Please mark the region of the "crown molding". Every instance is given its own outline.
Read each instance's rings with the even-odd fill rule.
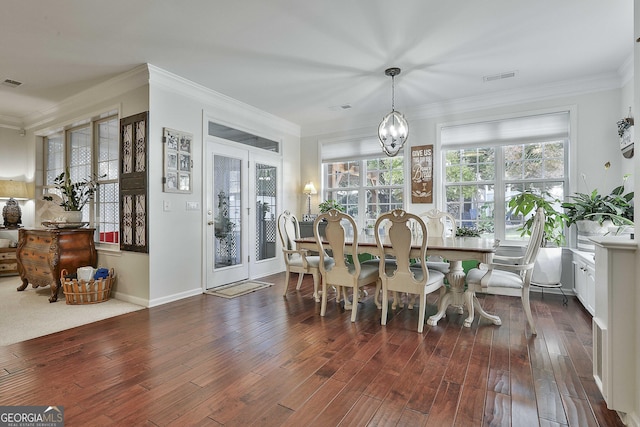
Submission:
[[[597,75],[575,80],[564,81],[514,90],[496,92],[487,94],[449,100],[428,104],[415,108],[405,110],[404,113],[408,120],[418,120],[501,107],[555,99],[621,88],[624,83],[622,72],[627,73],[625,63],[618,72]],[[322,122],[303,127],[302,132],[302,137],[309,137],[323,135],[328,133],[348,131],[355,128],[363,128],[380,121],[379,115],[366,115],[352,118],[348,120],[341,119]],[[631,69],[631,77],[633,77],[633,69]]]
[[[24,128],[23,122],[20,118],[16,117],[8,116],[4,115],[0,115],[0,128],[5,128],[15,130],[20,130]]]
[[[301,132],[300,126],[296,124],[225,95],[148,63],[150,77],[149,81],[152,87],[156,85],[164,89],[192,99],[204,105],[203,109],[208,117],[220,117],[227,123],[237,123],[239,117],[243,117],[243,122],[237,124],[242,126],[243,130],[260,133],[261,130],[268,129],[278,135],[284,133],[299,137]]]
[[[142,64],[126,72],[120,74],[90,88],[65,99],[64,100],[45,110],[33,113],[25,117],[24,121],[26,129],[41,128],[58,119],[61,112],[67,115],[83,115],[87,109],[96,104],[96,100],[100,100],[111,99],[142,86],[148,84],[149,74],[146,64]]]

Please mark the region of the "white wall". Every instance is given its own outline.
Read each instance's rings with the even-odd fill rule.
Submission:
[[[203,264],[205,221],[202,210],[206,208],[206,199],[203,193],[205,165],[203,145],[203,116],[216,120],[273,140],[282,141],[284,188],[282,202],[284,208],[297,203],[300,191],[298,176],[300,152],[299,147],[299,127],[219,94],[151,65],[150,72],[149,169],[149,279],[150,289],[149,302],[152,306],[188,296],[202,293],[205,279]],[[163,160],[162,136],[164,127],[194,134],[192,149],[193,155],[192,194],[166,193],[162,192]],[[199,203],[200,211],[186,211],[186,201]],[[171,206],[169,211],[162,210],[165,201]]]
[[[571,129],[572,137],[576,142],[576,152],[572,154],[577,161],[571,171],[571,192],[592,190],[596,187],[602,190],[607,186],[609,191],[619,180],[620,174],[614,171],[621,171],[622,157],[619,148],[616,123],[620,117],[621,89],[613,89],[598,92],[506,106],[460,113],[442,114],[437,116],[411,119],[410,114],[405,113],[409,121],[410,133],[409,145],[434,144],[436,151],[434,159],[434,200],[438,201],[441,196],[438,192],[441,172],[437,132],[439,124],[448,123],[479,121],[512,115],[525,115],[532,112],[571,108],[576,112],[575,122],[577,129]],[[378,118],[372,118],[368,129],[360,128],[346,131],[304,136],[301,142],[301,150],[306,154],[301,158],[300,171],[302,181],[312,180],[320,183],[321,175],[318,153],[318,141],[326,139],[347,138],[351,135],[361,136],[368,133],[375,139],[378,123]],[[420,212],[429,209],[431,205],[415,205],[408,202],[407,207],[409,211]],[[579,178],[583,172],[586,176],[589,190]],[[603,165],[609,160],[612,164],[608,173]],[[321,197],[316,197],[313,204],[316,210]],[[345,128],[337,124],[336,128]]]
[[[31,160],[33,157],[34,147],[32,135],[21,136],[19,130],[0,126],[0,180],[14,180],[27,182],[28,188],[33,197],[34,185],[35,164]],[[22,226],[31,227],[34,225],[33,221],[34,203],[32,199],[27,201],[18,201],[22,212]],[[7,232],[10,234],[5,236],[0,231],[0,237],[16,240],[18,235],[14,232]],[[2,199],[0,202],[0,213],[5,206],[6,200]],[[0,216],[0,225],[3,219]]]

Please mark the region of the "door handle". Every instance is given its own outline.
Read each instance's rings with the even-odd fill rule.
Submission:
[[[208,220],[207,225],[212,225],[215,223],[213,221],[209,221]]]

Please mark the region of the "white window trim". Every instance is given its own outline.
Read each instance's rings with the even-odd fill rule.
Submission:
[[[438,172],[434,174],[434,187],[439,189],[434,200],[437,209],[444,210],[446,205],[444,186],[446,170],[444,166],[446,162],[444,150],[449,149],[462,148],[451,145],[443,148],[442,139],[442,132],[443,128],[477,123],[512,119],[520,117],[568,112],[569,116],[568,146],[565,165],[565,180],[568,180],[567,187],[567,194],[576,193],[577,171],[577,155],[578,123],[577,119],[578,109],[576,104],[572,104],[536,110],[526,110],[494,115],[474,117],[461,120],[436,123],[436,138],[435,149],[439,152],[440,164]],[[566,237],[566,244],[570,247],[575,247],[576,243],[575,233],[570,233]],[[502,240],[503,245],[522,246],[526,243],[520,241],[510,241]],[[500,203],[504,204],[504,195],[497,196],[494,190],[494,202],[497,210],[498,206],[498,196],[502,199]],[[503,183],[503,177],[496,177],[495,185],[498,186],[498,180]],[[516,143],[523,143],[521,139],[516,141]]]

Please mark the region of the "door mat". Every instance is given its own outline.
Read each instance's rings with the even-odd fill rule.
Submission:
[[[255,281],[253,280],[247,280],[249,281],[244,281],[216,287],[205,291],[206,294],[227,298],[233,298],[250,293],[254,291],[272,286],[273,283]]]

